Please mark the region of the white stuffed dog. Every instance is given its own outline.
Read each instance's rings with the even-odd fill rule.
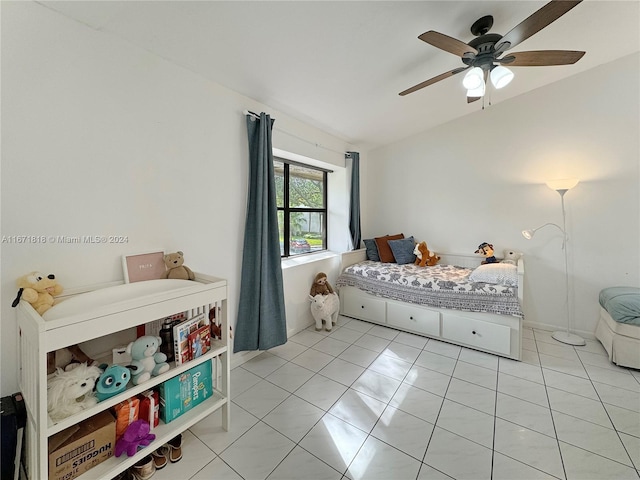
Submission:
[[[522,253],[514,251],[515,250],[505,249],[504,252],[504,259],[500,262],[502,263],[516,265],[518,261],[523,255]]]
[[[85,363],[81,363],[69,371],[65,371],[59,368],[48,381],[47,388],[47,407],[48,413],[52,421],[56,422],[97,404],[97,400],[93,391],[94,386],[98,378],[102,372],[97,366],[89,366]]]
[[[327,331],[332,331],[332,326],[336,324],[339,312],[340,303],[338,295],[335,293],[327,295],[318,294],[314,296],[309,295],[309,300],[311,303],[311,312],[316,324],[316,331],[322,330],[322,325],[324,319]]]

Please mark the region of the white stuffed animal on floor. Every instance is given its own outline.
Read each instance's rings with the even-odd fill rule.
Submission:
[[[337,323],[340,305],[339,296],[335,293],[327,295],[318,294],[314,296],[309,295],[309,299],[311,303],[311,312],[316,324],[316,331],[322,330],[323,319],[325,322],[325,327],[327,331],[332,331],[332,326]]]

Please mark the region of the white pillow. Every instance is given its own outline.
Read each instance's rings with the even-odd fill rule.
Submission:
[[[517,275],[517,268],[515,265],[502,263],[492,263],[478,266],[469,276],[469,280],[473,282],[480,282],[511,286],[517,286],[518,282]]]

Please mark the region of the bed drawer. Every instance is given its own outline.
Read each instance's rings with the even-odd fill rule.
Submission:
[[[433,336],[440,336],[440,314],[435,311],[420,307],[410,305],[387,302],[387,323],[392,326],[405,330]]]
[[[479,349],[488,350],[507,355],[511,355],[511,331],[510,327],[503,325],[495,324],[474,319],[455,315],[443,314],[442,337],[458,343],[462,343]]]
[[[358,295],[347,295],[344,299],[343,315],[350,316],[379,323],[386,323],[386,301]]]

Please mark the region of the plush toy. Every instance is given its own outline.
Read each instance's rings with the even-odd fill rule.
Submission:
[[[159,375],[169,370],[170,366],[166,362],[167,358],[165,354],[157,351],[162,341],[159,336],[143,336],[128,344],[126,352],[131,355],[132,361],[130,366],[132,375],[132,381],[135,386],[148,380],[153,376]]]
[[[48,379],[47,388],[47,411],[52,421],[56,422],[97,404],[97,400],[93,392],[96,381],[102,372],[97,366],[88,366],[85,362],[69,371],[58,369],[52,377]]]
[[[191,269],[183,264],[184,262],[184,255],[182,251],[178,251],[178,252],[165,255],[164,258],[164,262],[167,270],[164,275],[164,278],[172,279],[195,280],[195,275]]]
[[[115,456],[120,457],[125,451],[129,457],[134,456],[137,452],[139,448],[149,445],[155,438],[155,434],[150,434],[150,426],[148,422],[144,420],[134,420],[127,428],[123,435],[115,444]]]
[[[324,319],[326,331],[332,331],[332,326],[336,324],[339,312],[340,303],[338,295],[335,292],[328,295],[317,294],[314,296],[309,295],[309,300],[311,303],[311,312],[316,324],[316,331],[322,330],[322,324]]]
[[[498,263],[498,261],[494,255],[494,250],[493,245],[486,242],[484,242],[479,245],[477,250],[474,253],[483,255],[486,259],[480,263],[483,264]]]
[[[514,251],[514,250],[505,249],[504,252],[504,259],[500,262],[502,263],[516,265],[518,261],[523,255],[522,253]]]
[[[216,323],[215,318],[215,308],[211,308],[209,312],[210,327],[211,335],[212,339],[222,339],[222,334],[221,325]],[[233,331],[231,326],[229,324],[229,335],[232,340],[233,337]]]
[[[419,265],[421,267],[428,266],[432,266],[436,265],[441,258],[434,253],[429,251],[426,242],[423,241],[417,244],[413,252],[416,257],[415,265]]]
[[[333,289],[327,280],[326,274],[320,271],[315,277],[314,281],[310,290],[310,296],[314,297],[314,296],[318,294],[323,295],[327,295],[335,293]]]
[[[116,395],[125,390],[131,376],[130,370],[123,366],[115,364],[103,369],[103,372],[100,376],[96,384],[96,397],[99,402]]]
[[[11,306],[15,307],[18,305],[21,298],[29,302],[36,311],[41,315],[53,306],[55,301],[53,297],[62,293],[63,287],[56,282],[55,275],[51,274],[46,276],[38,272],[32,272],[17,279],[18,292],[17,296]]]

